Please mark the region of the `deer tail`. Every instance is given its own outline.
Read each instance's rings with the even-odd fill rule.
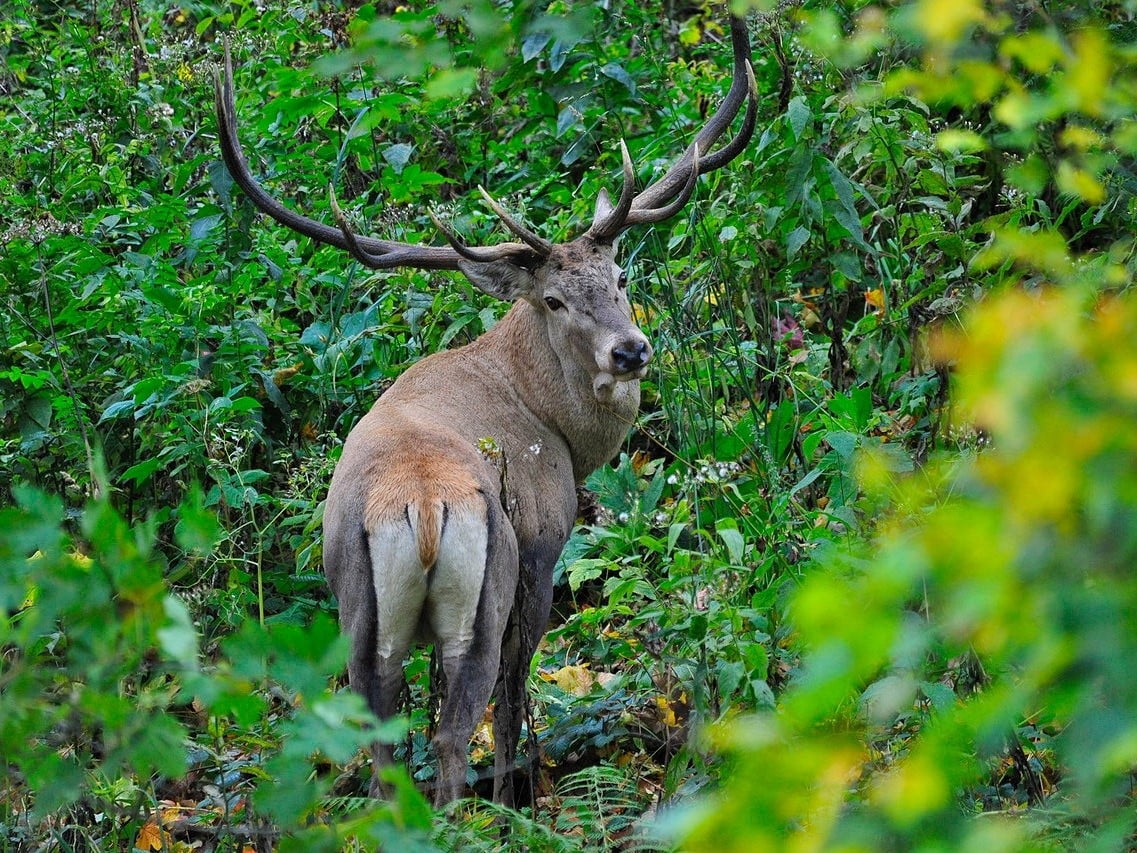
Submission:
[[[443,501],[431,497],[407,505],[407,516],[415,536],[419,559],[425,573],[429,573],[437,563],[443,531],[447,520],[448,508]]]

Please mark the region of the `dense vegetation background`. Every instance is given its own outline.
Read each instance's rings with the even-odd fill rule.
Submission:
[[[750,149],[665,226],[631,232],[621,243],[641,321],[658,350],[626,454],[588,482],[595,499],[560,564],[555,621],[534,665],[532,735],[541,755],[529,806],[516,813],[471,800],[434,816],[416,787],[430,785],[428,656],[411,660],[407,723],[386,729],[407,758],[392,802],[366,800],[368,714],[342,686],[344,650],[320,571],[320,506],[345,433],[391,379],[418,357],[479,335],[503,311],[454,275],[368,271],[257,216],[218,162],[211,74],[230,38],[243,136],[256,174],[301,210],[326,219],[329,181],[365,232],[433,243],[432,208],[479,244],[501,238],[471,189],[481,182],[550,239],[568,239],[589,221],[597,191],[616,184],[623,136],[647,182],[677,154],[725,89],[730,60],[721,7],[665,2],[361,4],[345,1],[7,0],[0,15],[0,490],[0,833],[5,849],[498,849],[506,829],[513,849],[1121,849],[1135,845],[1137,756],[1137,304],[1132,300],[1137,3],[750,3],[761,122]],[[473,745],[475,767],[490,765],[488,728]]]

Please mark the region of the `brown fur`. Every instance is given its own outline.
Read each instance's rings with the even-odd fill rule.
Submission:
[[[555,247],[548,263],[533,271],[501,264],[464,267],[463,271],[484,290],[516,298],[516,304],[492,329],[465,347],[433,354],[407,369],[351,431],[335,472],[325,508],[325,568],[340,605],[341,620],[354,645],[348,676],[379,717],[390,716],[399,687],[402,660],[376,659],[371,631],[385,629],[374,621],[375,577],[387,568],[371,561],[360,532],[369,537],[383,524],[412,524],[419,563],[429,572],[442,548],[443,518],[484,519],[490,539],[474,647],[449,661],[448,696],[436,739],[440,763],[438,803],[461,795],[469,731],[483,712],[496,681],[500,687],[495,715],[495,796],[509,803],[529,662],[545,626],[551,604],[553,567],[577,516],[576,484],[617,452],[635,416],[639,400],[638,373],[616,377],[611,352],[618,345],[643,342],[645,362],[651,351],[634,322],[612,247],[585,238]],[[505,473],[504,494],[501,472],[476,449],[487,439],[500,450]],[[389,747],[379,744],[373,750],[376,767],[390,761]],[[511,609],[517,622],[511,634],[506,628]],[[595,377],[607,377],[607,385],[598,392]],[[551,308],[549,297],[565,307]]]
[[[479,484],[472,478],[465,467],[453,465],[453,459],[430,444],[423,441],[423,430],[412,427],[405,431],[393,429],[392,434],[377,436],[387,449],[383,463],[383,477],[368,478],[364,500],[363,519],[364,529],[369,533],[382,523],[410,523],[416,532],[419,557],[424,572],[430,572],[437,560],[446,511],[469,508],[482,515]]]

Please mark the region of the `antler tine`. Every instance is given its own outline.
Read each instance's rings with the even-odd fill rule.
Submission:
[[[214,74],[217,121],[223,159],[234,181],[258,208],[286,227],[319,242],[332,245],[348,252],[360,262],[371,268],[380,269],[407,267],[431,270],[438,269],[458,270],[461,261],[470,260],[483,263],[506,259],[522,265],[533,265],[535,246],[509,243],[491,247],[465,247],[460,252],[451,241],[451,246],[426,246],[364,237],[354,233],[331,193],[332,209],[338,227],[332,227],[287,208],[266,191],[252,175],[238,138],[231,55],[227,40],[224,45],[225,60],[223,68]]]
[[[603,221],[592,226],[587,233],[599,242],[611,239],[618,235],[624,228],[624,223],[635,197],[635,178],[634,167],[625,140],[621,137],[620,144],[622,160],[623,181],[620,195],[617,204]]]
[[[237,126],[230,47],[226,39],[224,46],[224,73],[215,73],[215,90],[218,127],[223,159],[233,179],[257,207],[285,226],[320,242],[329,243],[346,249],[344,238],[339,230],[299,214],[283,206],[273,197],[253,178],[237,136]]]
[[[633,198],[622,222],[610,217],[588,233],[593,237],[609,239],[632,225],[661,221],[677,212],[691,195],[694,180],[701,174],[720,168],[740,153],[750,141],[756,123],[757,109],[757,91],[750,60],[750,43],[745,23],[741,18],[730,16],[730,28],[733,52],[733,75],[731,85],[722,103],[698,134],[692,144],[664,175]],[[727,144],[712,152],[714,144],[733,122],[745,102],[747,108],[740,130]],[[709,152],[700,160],[700,152]]]
[[[488,192],[483,186],[479,185],[478,189],[484,200],[506,227],[542,258],[548,258],[552,251],[553,244],[531,231],[504,209]]]
[[[747,60],[746,69],[749,92],[743,122],[737,134],[726,144],[702,159],[700,167],[700,174],[706,174],[720,168],[733,159],[745,149],[753,134],[756,124],[758,102],[756,81],[751,63]]]
[[[427,213],[435,226],[455,251],[465,260],[478,263],[488,263],[498,260],[502,260],[505,254],[500,250],[508,250],[508,257],[523,267],[530,267],[536,255],[531,248],[522,244],[514,243],[503,244],[490,249],[482,248],[474,248],[467,246],[453,229],[431,210]]]
[[[655,223],[668,219],[684,207],[692,195],[699,176],[705,171],[700,168],[700,161],[697,141],[684,156],[685,160],[689,159],[690,167],[686,182],[674,199],[668,204],[655,208],[639,208],[631,210],[625,220],[623,227],[627,228],[635,225]]]
[[[344,213],[338,204],[333,185],[329,183],[328,190],[329,202],[333,215],[346,245],[346,249],[354,258],[365,266],[374,269],[387,269],[397,265],[390,262],[391,253],[371,253],[361,245],[355,233],[352,229]]]
[[[334,217],[346,244],[346,250],[363,265],[373,269],[390,269],[402,266],[413,266],[409,251],[419,248],[407,245],[408,252],[397,249],[381,252],[372,252],[362,245],[360,238],[356,235],[338,203],[333,186],[329,184],[329,203]],[[501,260],[507,260],[527,268],[533,266],[534,254],[530,247],[517,243],[507,243],[492,247],[470,247],[465,245],[451,228],[441,221],[432,211],[427,211],[431,220],[462,259],[478,263],[489,263]]]

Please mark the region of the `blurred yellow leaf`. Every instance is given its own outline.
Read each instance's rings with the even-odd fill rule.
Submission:
[[[942,131],[936,135],[936,147],[943,151],[954,152],[973,152],[985,150],[988,143],[978,133],[968,130],[950,129]]]
[[[1079,197],[1090,204],[1099,204],[1106,199],[1105,187],[1096,177],[1080,167],[1074,165],[1067,160],[1063,160],[1058,167],[1056,178],[1059,187],[1062,191]]]
[[[971,26],[985,21],[987,16],[982,3],[977,0],[922,0],[917,5],[915,17],[917,25],[932,42],[949,42],[957,40]]]
[[[1030,32],[1008,36],[1000,44],[1000,53],[1005,57],[1016,60],[1033,73],[1040,74],[1049,72],[1064,59],[1064,50],[1058,38],[1054,35],[1037,31]]]
[[[1073,35],[1074,54],[1069,63],[1066,81],[1071,89],[1067,92],[1074,97],[1076,108],[1091,116],[1101,115],[1104,96],[1108,88],[1112,67],[1108,43],[1100,30],[1088,29]]]
[[[1137,121],[1131,119],[1120,122],[1114,130],[1112,136],[1112,141],[1113,145],[1123,152],[1130,155],[1137,155]]]
[[[914,825],[926,815],[947,805],[951,797],[951,789],[942,771],[930,757],[921,753],[911,755],[892,772],[884,775],[875,786],[874,797],[899,825]]]
[[[1032,232],[1015,229],[1004,229],[996,232],[992,244],[975,256],[973,263],[980,269],[988,269],[999,265],[1009,260],[1017,262],[1025,268],[1039,270],[1060,277],[1066,277],[1072,268],[1067,243],[1061,234],[1053,230],[1040,230]],[[1016,321],[1016,326],[1023,325]]]
[[[1096,131],[1083,125],[1070,125],[1061,131],[1059,138],[1063,145],[1083,151],[1093,148],[1099,148],[1103,143],[1103,137]]]

